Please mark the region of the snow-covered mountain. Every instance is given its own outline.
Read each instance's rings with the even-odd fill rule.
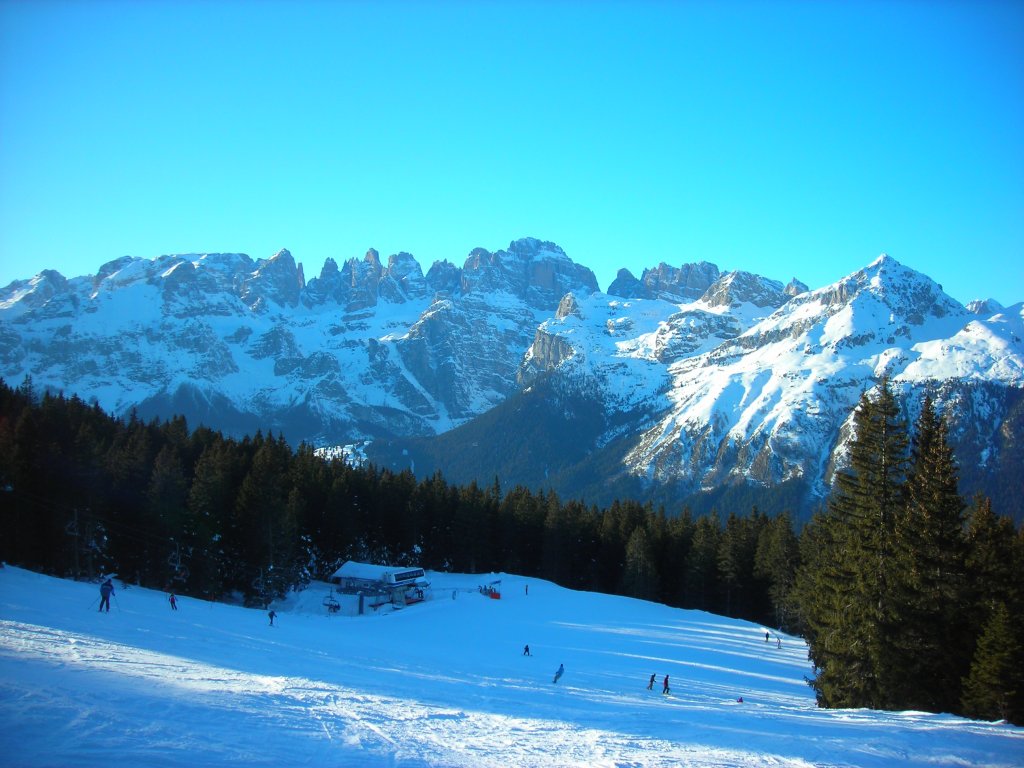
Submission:
[[[945,294],[935,282],[884,254],[864,269],[820,290],[806,291],[745,273],[727,273],[714,282],[698,300],[684,303],[593,295],[577,300],[565,299],[557,316],[541,325],[519,375],[526,384],[544,372],[563,381],[555,389],[585,392],[621,418],[607,420],[609,432],[593,436],[597,447],[626,432],[635,436],[621,452],[622,471],[651,485],[674,486],[680,496],[736,484],[775,487],[793,480],[805,485],[812,501],[825,493],[837,466],[842,466],[850,416],[862,392],[886,374],[908,402],[908,417],[914,418],[923,392],[930,391],[951,420],[962,463],[995,471],[1018,469],[1024,370],[1024,304],[1007,309],[981,302],[970,311]]]
[[[259,262],[238,254],[167,256],[152,260],[125,257],[102,266],[96,276],[67,279],[52,270],[0,290],[0,375],[14,384],[31,375],[35,384],[92,399],[113,413],[169,416],[172,412],[235,434],[258,429],[283,431],[290,440],[324,444],[349,443],[386,435],[416,435],[440,433],[494,406],[515,390],[517,368],[538,324],[552,313],[567,291],[584,294],[598,290],[592,271],[575,264],[553,243],[524,238],[499,251],[473,250],[461,269],[448,262],[435,263],[425,275],[411,254],[398,253],[383,266],[375,250],[340,267],[329,258],[318,276],[306,282],[301,268],[286,249]]]
[[[376,250],[338,266],[332,259],[310,281],[287,250],[259,262],[238,254],[119,259],[101,267],[96,276],[67,279],[52,270],[0,290],[0,375],[14,385],[30,375],[35,385],[77,394],[119,414],[170,416],[175,413],[230,433],[274,430],[318,446],[361,445],[373,460],[427,472],[440,468],[456,482],[472,479],[547,486],[602,502],[601,494],[636,493],[669,501],[726,488],[797,488],[798,507],[817,503],[843,459],[851,412],[863,391],[885,373],[906,395],[911,419],[924,392],[931,391],[951,420],[967,491],[1003,486],[1024,458],[1024,304],[1003,308],[988,300],[961,306],[930,279],[885,255],[837,283],[812,291],[795,279],[788,284],[704,262],[647,269],[639,280],[623,269],[606,293],[600,293],[593,274],[551,243],[527,238],[496,252],[472,250],[461,267],[438,261],[424,274],[413,256],[399,252],[383,264]],[[1000,512],[1023,516],[1019,494],[1009,494]]]
[[[96,584],[65,581],[9,567],[0,569],[0,737],[4,766],[238,766],[323,765],[338,768],[546,768],[627,766],[713,768],[841,766],[867,768],[1006,767],[1019,765],[1024,749],[1024,728],[940,714],[819,709],[806,679],[813,674],[802,639],[777,633],[766,643],[764,627],[740,620],[615,596],[571,591],[546,582],[503,574],[469,575],[430,572],[434,598],[399,611],[358,616],[347,601],[340,614],[328,615],[322,603],[330,586],[318,581],[272,606],[279,617],[271,628],[264,611],[180,597],[173,612],[166,594],[135,586],[116,590],[112,611],[98,614]],[[476,587],[501,578],[499,601],[482,596]],[[566,674],[554,685],[551,676],[562,663]],[[662,695],[664,675],[670,678],[670,695]]]

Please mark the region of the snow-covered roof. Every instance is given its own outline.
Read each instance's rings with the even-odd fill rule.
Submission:
[[[353,578],[376,581],[385,579],[390,574],[416,570],[416,567],[402,567],[371,564],[352,561],[347,561],[332,575],[331,579],[346,578]]]

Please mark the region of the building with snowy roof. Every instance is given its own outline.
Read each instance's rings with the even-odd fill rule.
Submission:
[[[405,605],[423,600],[430,585],[422,568],[416,567],[397,567],[347,561],[330,577],[330,581],[338,586],[340,592],[348,594],[360,594],[379,597],[396,605]]]

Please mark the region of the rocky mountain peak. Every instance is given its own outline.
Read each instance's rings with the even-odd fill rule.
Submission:
[[[648,292],[643,283],[639,280],[626,267],[618,270],[615,280],[609,286],[606,293],[611,296],[616,296],[622,298],[648,298]]]
[[[990,298],[982,300],[973,300],[966,305],[967,310],[973,314],[981,316],[990,316],[1006,310],[999,302]]]
[[[782,306],[789,298],[780,282],[742,271],[725,273],[702,295],[701,300],[709,306],[737,307],[743,304],[751,304],[760,308],[770,307],[775,308]]]
[[[294,307],[298,305],[301,292],[306,287],[303,272],[287,249],[282,249],[268,259],[258,261],[255,269],[242,285],[241,298],[253,310],[264,310],[269,302],[282,306]]]
[[[458,290],[461,278],[461,270],[454,264],[446,260],[434,262],[428,271],[425,280],[430,289],[436,293],[450,294]]]
[[[800,295],[809,291],[808,286],[794,277],[785,287],[784,292],[786,295],[791,297]]]
[[[30,280],[15,281],[6,286],[0,296],[0,310],[22,313],[26,311],[41,309],[61,295],[67,292],[68,281],[62,274],[54,270],[44,270]]]
[[[492,253],[481,248],[472,250],[463,267],[461,286],[462,293],[505,292],[524,299],[533,307],[546,310],[554,309],[565,293],[575,290],[591,293],[598,292],[597,283],[592,271],[571,261],[561,248],[553,243],[532,238],[524,238],[512,242],[508,249]]]
[[[660,299],[674,303],[686,303],[700,298],[720,276],[718,266],[703,261],[697,263],[685,264],[677,268],[662,262],[654,269],[646,268],[638,282],[628,270],[620,270],[616,279],[609,288],[608,294],[625,298],[639,298]]]
[[[887,306],[895,316],[904,318],[911,325],[921,325],[928,317],[937,318],[963,314],[964,307],[944,293],[941,286],[925,275],[907,267],[889,255],[884,253],[867,267],[838,284],[849,283],[854,293],[869,292]]]
[[[381,297],[393,302],[400,303],[415,298],[424,298],[428,292],[428,287],[422,273],[420,265],[412,255],[406,252],[402,252],[389,257],[387,268],[382,272],[379,287],[379,292]]]

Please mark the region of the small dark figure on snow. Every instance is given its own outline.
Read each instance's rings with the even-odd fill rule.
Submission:
[[[175,595],[172,592],[169,596],[169,603],[172,610],[177,610],[176,599]]]
[[[523,656],[531,656],[530,648],[528,644],[524,646]]]
[[[655,682],[656,678],[656,674],[652,674],[650,677],[649,683],[647,687],[647,690],[653,690],[653,686]]]
[[[553,683],[557,683],[560,678],[564,672],[564,664],[560,664],[560,665],[553,678]]]
[[[663,683],[663,694],[667,695],[670,693],[669,680],[669,676],[665,675]]]
[[[270,610],[268,614],[269,620],[269,624],[270,626],[274,626],[274,620],[276,616],[276,615],[275,611],[271,610]]]
[[[106,612],[109,612],[110,608],[110,597],[114,592],[114,588],[111,580],[109,578],[103,582],[100,588],[101,600],[100,599],[99,611],[103,612],[105,607]]]

